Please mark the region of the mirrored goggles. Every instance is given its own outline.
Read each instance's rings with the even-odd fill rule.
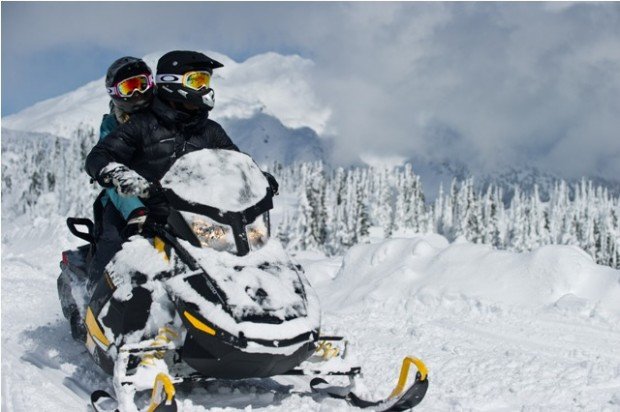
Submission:
[[[142,94],[154,86],[153,77],[149,74],[143,74],[135,76],[123,80],[119,82],[113,87],[107,89],[109,95],[121,97],[131,97],[137,92]]]
[[[200,90],[204,88],[209,88],[210,85],[211,73],[207,71],[190,71],[182,75],[172,74],[157,74],[157,83],[180,83],[184,86],[193,90]]]

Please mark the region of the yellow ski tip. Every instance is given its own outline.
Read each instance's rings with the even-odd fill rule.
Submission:
[[[415,357],[408,356],[404,358],[402,364],[397,385],[396,386],[390,395],[388,399],[392,399],[396,397],[400,396],[405,389],[408,377],[411,364],[414,364],[420,374],[419,380],[422,382],[426,380],[428,376],[428,370],[425,364],[419,359]]]
[[[160,410],[159,408],[162,403],[167,406],[171,406],[175,402],[174,398],[175,394],[175,389],[171,379],[166,373],[160,373],[156,376],[151,397],[151,401],[147,412],[152,412]]]

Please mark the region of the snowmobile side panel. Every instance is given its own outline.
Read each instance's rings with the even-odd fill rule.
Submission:
[[[144,329],[150,314],[150,309],[152,302],[151,292],[144,288],[139,286],[132,289],[131,294],[131,298],[125,301],[120,301],[112,297],[109,301],[109,306],[106,313],[100,319],[103,325],[110,329],[114,336],[126,335],[130,333]]]
[[[63,314],[70,324],[72,337],[74,340],[84,343],[86,336],[86,331],[80,309],[72,292],[71,285],[75,282],[77,282],[75,273],[74,275],[67,264],[61,263],[62,270],[57,282],[58,292]]]
[[[97,316],[100,314],[104,306],[108,303],[112,296],[116,288],[111,281],[106,270],[103,275],[99,280],[96,285],[89,302],[89,306]]]
[[[114,370],[114,360],[111,356],[109,351],[103,349],[96,343],[91,335],[87,333],[86,338],[85,344],[94,362],[106,373],[112,375]]]

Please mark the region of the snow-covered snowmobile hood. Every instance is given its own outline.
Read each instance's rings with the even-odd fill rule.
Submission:
[[[199,271],[180,270],[167,284],[182,306],[189,305],[191,314],[209,322],[215,330],[223,331],[235,338],[242,336],[247,340],[246,351],[252,351],[252,340],[286,342],[304,335],[304,339],[289,346],[282,344],[272,348],[260,344],[255,350],[282,353],[293,351],[319,331],[320,313],[318,300],[299,266],[294,264],[277,239],[268,239],[260,248],[247,248],[242,254],[237,243],[237,254],[227,249],[221,250],[191,241],[191,236],[179,241],[200,267]],[[227,150],[204,149],[185,155],[177,161],[160,182],[173,206],[183,213],[210,218],[217,224],[233,228],[235,243],[241,235],[247,235],[245,229],[272,207],[269,183],[256,163],[246,154]],[[193,217],[182,217],[186,222]],[[218,293],[212,294],[213,287]]]
[[[207,205],[225,211],[238,212],[246,209],[264,198],[269,185],[267,180],[256,163],[246,154],[230,150],[214,149],[204,149],[186,154],[177,160],[161,181],[162,187],[172,189],[176,195],[189,202]]]
[[[290,259],[278,241],[272,239],[265,247],[242,257],[215,251],[209,248],[201,249],[182,242],[207,272],[218,288],[226,297],[227,311],[219,303],[208,300],[190,285],[192,277],[197,275],[190,273],[177,276],[168,282],[177,297],[199,309],[198,314],[229,333],[236,336],[242,334],[249,339],[272,340],[286,340],[311,331],[318,331],[320,323],[320,311],[318,298],[301,271]],[[266,323],[254,319],[266,317],[274,319]],[[277,352],[287,352],[296,348],[282,348]]]

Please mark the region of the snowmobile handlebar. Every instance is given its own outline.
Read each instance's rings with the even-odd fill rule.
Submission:
[[[156,195],[164,193],[164,189],[159,181],[154,181],[156,182],[150,182],[150,184],[148,187],[148,194],[147,198]]]
[[[77,237],[84,240],[93,245],[94,245],[95,241],[94,236],[94,224],[92,220],[87,218],[79,218],[69,217],[66,221],[67,226],[72,234]],[[82,232],[78,230],[76,226],[86,226],[88,232]]]

